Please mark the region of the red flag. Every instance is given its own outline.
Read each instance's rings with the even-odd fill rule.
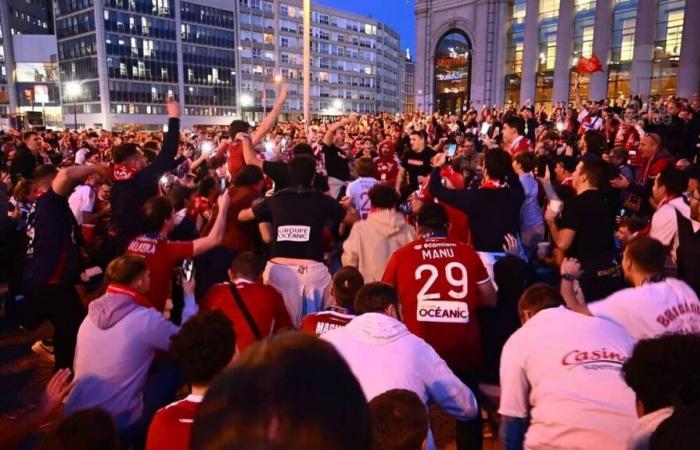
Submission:
[[[581,74],[587,73],[590,74],[600,71],[601,72],[603,71],[601,62],[597,56],[594,53],[590,58],[586,58],[582,56],[578,58],[577,68],[577,72]]]

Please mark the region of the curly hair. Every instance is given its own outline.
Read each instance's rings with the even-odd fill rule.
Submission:
[[[184,379],[193,384],[206,385],[221,371],[228,365],[234,353],[236,340],[231,320],[218,310],[209,312],[201,312],[183,324],[182,328],[172,339],[170,348],[176,363],[182,371]]]

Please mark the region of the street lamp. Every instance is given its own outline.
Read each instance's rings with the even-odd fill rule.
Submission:
[[[77,98],[82,94],[82,89],[80,83],[76,81],[72,81],[67,83],[66,83],[65,87],[66,91],[66,96],[72,99],[74,108],[74,127],[77,132]]]
[[[280,74],[276,74],[274,78],[274,82],[278,84],[282,82],[283,80],[283,76]]]

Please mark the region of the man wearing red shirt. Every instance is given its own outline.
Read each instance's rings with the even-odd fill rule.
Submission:
[[[394,144],[389,140],[385,140],[379,144],[379,157],[375,159],[374,163],[378,178],[381,183],[394,187],[396,183],[396,179],[399,171],[399,160],[396,158],[395,153]]]
[[[212,166],[217,167],[223,163],[224,157],[227,164],[228,178],[231,178],[246,165],[242,143],[235,137],[240,133],[249,134],[251,130],[251,126],[247,121],[241,120],[234,120],[230,125],[229,130],[230,138],[220,145],[212,159]],[[285,103],[288,93],[288,88],[286,84],[281,84],[275,105],[270,112],[260,124],[251,136],[251,140],[253,149],[260,143],[274,126],[280,111]]]
[[[127,254],[143,256],[146,260],[150,275],[150,290],[147,296],[154,307],[160,311],[164,310],[167,300],[170,296],[172,276],[175,266],[184,259],[191,259],[208,251],[220,243],[222,238],[225,226],[225,221],[230,201],[228,195],[221,195],[218,200],[218,205],[220,213],[210,233],[205,237],[189,242],[168,241],[167,237],[174,227],[174,212],[172,204],[165,197],[159,196],[149,199],[143,207],[143,213],[146,232],[131,241],[127,249]]]
[[[337,305],[331,307],[325,311],[309,314],[304,317],[300,327],[300,331],[319,336],[333,329],[343,327],[355,317],[353,309],[354,299],[357,293],[364,284],[364,278],[357,268],[350,266],[344,266],[334,276],[331,290],[331,294],[334,298]]]
[[[292,324],[282,297],[273,287],[260,283],[263,267],[259,258],[251,252],[244,252],[236,256],[229,271],[231,283],[221,283],[211,288],[200,302],[200,308],[204,310],[220,310],[231,320],[237,340],[237,351],[242,351],[259,339],[291,328]],[[234,288],[239,295],[239,299],[234,298]]]
[[[188,320],[177,334],[172,338],[171,351],[177,364],[182,371],[184,380],[191,384],[191,394],[182,400],[171,404],[161,409],[155,414],[148,431],[146,450],[188,450],[192,425],[202,400],[212,379],[228,365],[233,356],[236,343],[236,336],[232,330],[230,321],[222,312],[215,311],[208,313],[201,313]]]
[[[511,116],[505,120],[503,128],[503,142],[504,150],[508,152],[513,156],[519,153],[530,151],[530,141],[525,136],[525,121],[519,116]]]
[[[477,253],[469,246],[447,237],[449,223],[447,213],[441,205],[429,202],[420,211],[418,221],[420,238],[397,250],[390,259],[382,280],[395,286],[401,303],[404,322],[410,331],[428,342],[456,374],[463,375],[475,370],[480,365],[481,353],[480,336],[476,310],[480,306],[496,306],[496,294],[487,272]]]
[[[443,358],[451,370],[468,386],[476,389],[479,381],[476,372],[481,363],[481,348],[479,324],[476,308],[483,306],[495,306],[497,297],[485,267],[472,247],[447,237],[449,222],[445,209],[437,203],[428,203],[419,211],[418,220],[420,238],[397,250],[389,260],[382,281],[393,284],[399,297],[404,322],[409,331],[422,338]],[[479,416],[469,422],[457,422],[457,440],[459,448],[482,448],[482,426]]]
[[[448,233],[448,237],[464,244],[471,244],[470,237],[469,221],[467,216],[464,212],[441,201],[436,201],[445,208],[449,218],[450,226]],[[434,202],[435,200],[428,187],[430,179],[426,178],[423,182],[421,187],[415,195],[411,205],[413,213],[418,213],[424,204]],[[464,175],[454,171],[452,167],[446,167],[441,170],[441,177],[445,186],[449,189],[464,189]]]

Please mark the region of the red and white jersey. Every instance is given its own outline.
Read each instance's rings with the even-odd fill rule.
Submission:
[[[318,336],[334,329],[343,327],[349,323],[356,316],[332,310],[328,310],[306,315],[303,320],[300,327],[300,331]]]
[[[371,209],[371,202],[369,198],[369,190],[377,184],[378,180],[372,177],[361,177],[348,184],[347,191],[347,195],[351,200],[353,205],[360,215],[361,219],[366,219]]]
[[[490,282],[489,276],[479,257],[472,247],[449,238],[436,236],[430,237],[424,236],[402,247],[392,255],[387,265],[382,281],[392,284],[396,288],[402,308],[403,320],[410,331],[428,342],[456,373],[462,373],[477,368],[481,360],[481,351],[479,325],[475,312],[479,302],[477,285]]]
[[[380,182],[394,187],[398,174],[400,162],[392,155],[390,156],[383,156],[376,159],[374,163]]]
[[[149,427],[146,448],[146,450],[188,450],[192,427],[193,422],[203,397],[196,395],[190,395],[182,400],[171,404],[159,410],[155,415]]]
[[[157,310],[162,311],[168,298],[170,299],[173,271],[177,264],[184,259],[191,259],[193,255],[193,243],[189,241],[170,241],[157,234],[144,234],[132,240],[127,249],[126,253],[130,255],[136,255],[144,257],[149,271],[150,280],[150,290],[146,295]]]
[[[530,140],[523,136],[519,136],[509,145],[508,150],[512,157],[519,153],[526,152],[530,151]]]
[[[578,116],[578,121],[580,122],[580,126],[578,132],[579,135],[583,135],[586,131],[590,130],[594,130],[599,131],[603,129],[604,124],[604,120],[600,115],[592,117],[588,111],[584,109]]]

